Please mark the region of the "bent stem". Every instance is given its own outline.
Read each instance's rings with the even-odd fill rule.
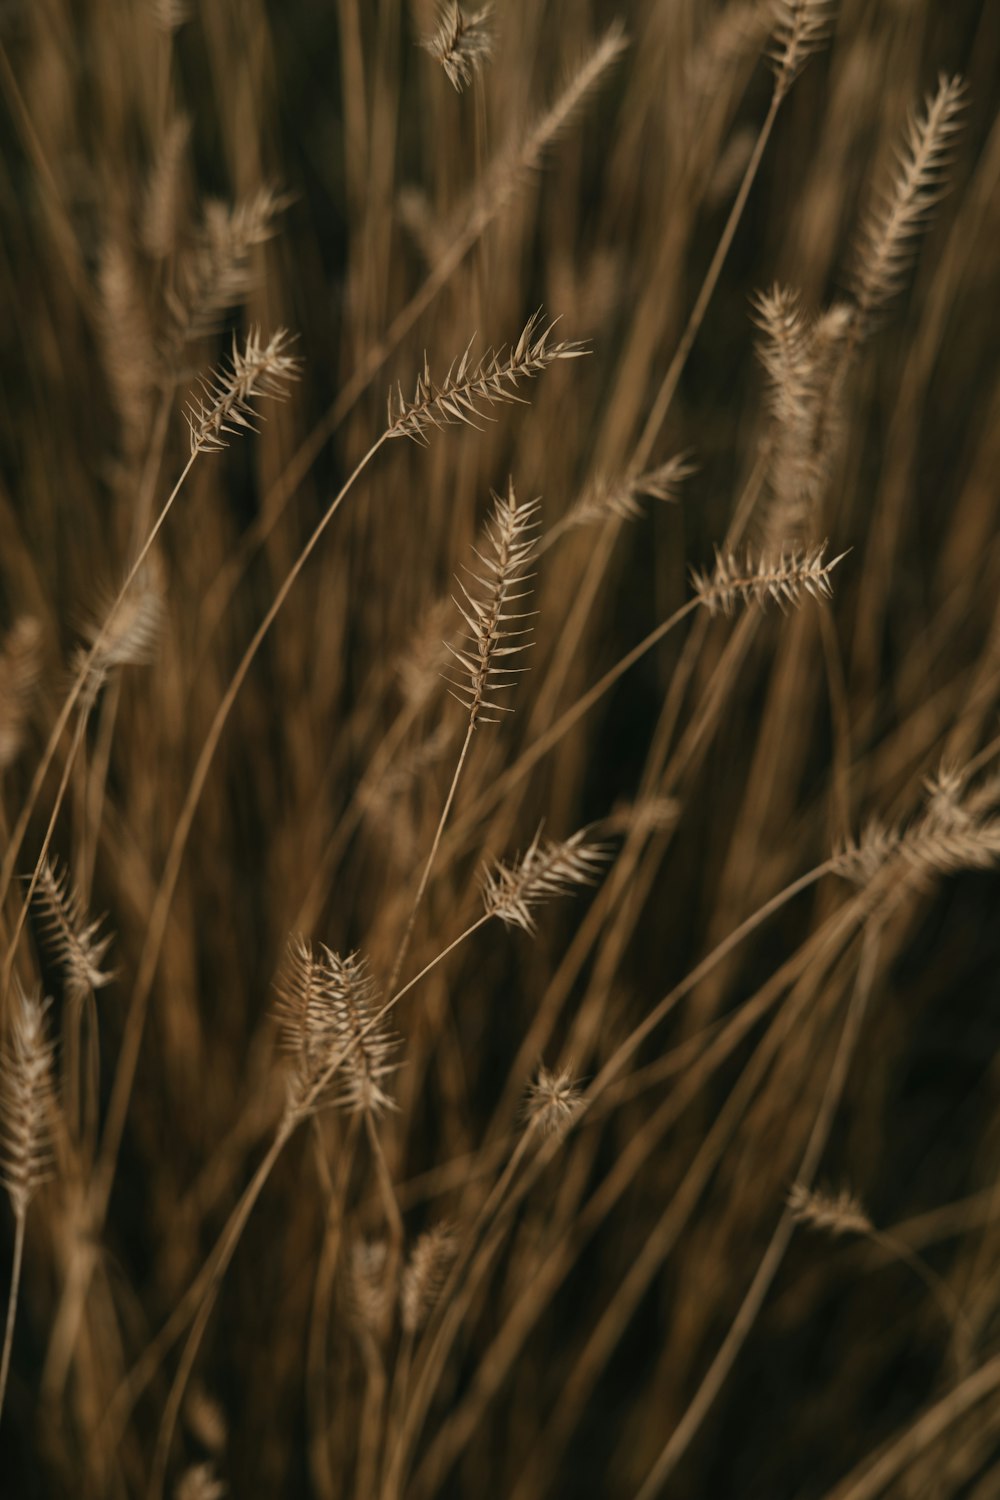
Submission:
[[[215,714],[192,777],[173,835],[150,915],[122,1039],[100,1151],[90,1189],[88,1209],[90,1237],[98,1235],[107,1210],[139,1057],[149,1000],[188,839],[208,773],[230,713],[254,659],[301,572],[343,500],[388,437],[384,432],[362,457],[321,518],[285,578],[265,616],[246,649]],[[57,1315],[57,1328],[61,1330],[60,1346],[50,1348],[48,1377],[50,1390],[57,1394],[63,1388],[78,1330],[89,1279],[89,1266],[77,1279],[72,1291],[72,1305],[64,1305]]]
[[[5,900],[28,825],[64,730],[86,682],[93,662],[106,641],[113,621],[152,547],[197,457],[197,451],[192,453],[129,570],[124,581],[90,647],[83,656],[66,698],[50,734],[30,785],[0,868],[0,907]]]

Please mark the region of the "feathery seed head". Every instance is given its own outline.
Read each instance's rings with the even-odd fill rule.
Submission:
[[[796,1181],[789,1190],[786,1201],[787,1208],[796,1222],[835,1236],[851,1233],[866,1234],[872,1230],[873,1225],[860,1200],[845,1187],[836,1194],[822,1190],[811,1189]]]
[[[373,1335],[380,1336],[385,1329],[389,1312],[395,1300],[389,1277],[390,1260],[386,1240],[363,1238],[354,1239],[350,1251],[347,1270],[347,1297],[351,1314],[358,1324]]]
[[[761,555],[755,563],[749,554],[741,562],[731,553],[724,554],[717,549],[715,568],[711,573],[691,569],[691,581],[696,594],[713,615],[720,612],[730,616],[738,603],[763,605],[772,600],[784,611],[787,606],[800,604],[804,595],[819,599],[832,597],[830,574],[847,553],[843,553],[828,562],[824,560],[827,546],[825,542],[807,549],[792,548],[774,558]]]
[[[452,363],[441,385],[434,383],[426,357],[411,400],[404,397],[401,386],[388,393],[387,436],[391,438],[409,437],[425,445],[432,430],[459,423],[478,428],[481,421],[490,419],[485,408],[497,404],[525,402],[520,393],[520,382],[534,378],[555,361],[580,357],[588,351],[581,342],[551,340],[555,322],[545,324],[539,311],[528,320],[514,349],[489,350],[478,362],[471,361],[472,340],[458,361]]]
[[[123,667],[147,665],[155,658],[165,612],[163,581],[160,570],[151,556],[120,600],[108,595],[98,605],[94,616],[83,628],[84,640],[87,644],[81,653],[84,660],[89,648],[93,653],[87,669],[87,678],[83,691],[83,705],[92,704],[111,672]]]
[[[8,1032],[0,1065],[0,1175],[17,1216],[22,1217],[39,1186],[48,1178],[51,1167],[51,1115],[56,1105],[54,1077],[54,1047],[48,1035],[46,1016],[49,1003],[16,987],[12,994]]]
[[[541,1065],[534,1080],[528,1088],[524,1108],[524,1115],[529,1127],[548,1137],[565,1133],[580,1107],[582,1092],[578,1084],[574,1081],[570,1069],[554,1072]]]
[[[292,1063],[288,1107],[291,1118],[299,1118],[327,1105],[377,1115],[396,1106],[381,1085],[397,1066],[390,1060],[399,1043],[383,1021],[375,1022],[378,995],[365,960],[355,953],[342,958],[323,944],[318,956],[300,935],[289,941],[285,963],[276,985],[275,1013],[281,1027],[283,1046]]]
[[[873,201],[862,222],[855,250],[852,280],[863,329],[874,314],[901,290],[916,253],[916,240],[925,230],[934,209],[946,192],[951,147],[962,124],[960,116],[965,104],[965,84],[959,76],[949,78],[942,74],[935,93],[928,96],[922,109],[911,114],[902,145],[895,149],[895,164],[875,190]]]
[[[203,1462],[188,1468],[179,1479],[175,1492],[175,1500],[223,1500],[227,1493],[227,1485],[217,1477],[213,1464],[209,1462]]]
[[[115,976],[101,967],[112,936],[100,932],[104,917],[88,922],[83,904],[68,872],[46,857],[40,865],[36,891],[42,927],[62,971],[67,995],[77,1001],[107,985]]]
[[[677,455],[655,469],[634,477],[623,476],[614,481],[600,476],[588,487],[562,520],[546,537],[546,544],[569,529],[601,523],[611,518],[627,521],[641,518],[644,513],[641,498],[651,498],[666,502],[677,502],[679,486],[697,470],[685,454]]]
[[[476,12],[466,12],[457,0],[446,0],[439,10],[437,27],[433,34],[420,43],[441,65],[456,91],[460,93],[472,80],[492,54],[493,40],[489,23],[492,12],[492,3],[488,3]]]
[[[511,666],[511,659],[530,646],[531,628],[522,622],[532,619],[534,612],[519,608],[530,595],[531,572],[526,571],[533,559],[539,515],[538,500],[519,505],[511,478],[505,498],[493,493],[494,509],[486,526],[483,547],[473,549],[482,573],[466,569],[471,587],[457,579],[463,597],[454,601],[470,632],[459,647],[446,646],[463,671],[461,679],[448,678],[452,695],[468,710],[473,728],[479,721],[496,722],[494,715],[511,709],[492,700],[494,694],[512,688],[522,668]]]
[[[570,893],[574,888],[595,884],[609,855],[605,845],[586,842],[587,830],[580,830],[564,841],[542,843],[540,829],[522,858],[511,867],[497,860],[492,869],[487,865],[483,867],[482,890],[485,914],[498,917],[505,925],[519,928],[532,935],[536,929],[534,909],[546,901]]]
[[[775,91],[778,98],[783,97],[813,54],[822,49],[830,37],[834,24],[835,10],[832,0],[776,0],[773,39],[769,54],[775,75]]]
[[[400,1294],[402,1327],[411,1337],[422,1330],[437,1305],[458,1251],[457,1237],[453,1226],[442,1222],[419,1236],[403,1274]]]
[[[227,446],[227,436],[255,430],[259,415],[253,403],[263,398],[286,400],[289,384],[298,378],[302,361],[288,353],[292,337],[281,328],[264,344],[259,329],[253,328],[248,334],[242,351],[238,346],[234,335],[229,367],[224,367],[202,386],[203,395],[189,402],[186,413],[192,453],[219,452]]]

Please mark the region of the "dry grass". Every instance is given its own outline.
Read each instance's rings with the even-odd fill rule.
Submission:
[[[0,1161],[7,1202],[0,1241],[7,1309],[0,1363],[0,1489],[21,1500],[306,1495],[322,1500],[752,1495],[989,1500],[1000,1486],[995,887],[1000,853],[997,279],[1000,17],[980,0],[871,6],[864,0],[623,0],[619,7],[381,1],[15,4],[0,14],[0,270],[8,311],[0,336]]]

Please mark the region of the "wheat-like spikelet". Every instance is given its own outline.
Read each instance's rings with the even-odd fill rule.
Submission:
[[[40,864],[35,894],[40,910],[40,922],[63,974],[67,995],[78,1000],[107,985],[115,976],[101,967],[112,938],[110,934],[101,934],[100,929],[105,919],[101,918],[88,922],[79,893],[72,884],[68,870],[62,870],[46,857]]]
[[[811,57],[826,44],[832,32],[834,21],[834,0],[776,0],[773,39],[769,54],[775,75],[775,93],[780,98],[785,94]]]
[[[143,208],[142,229],[142,245],[154,260],[165,260],[176,251],[183,217],[181,211],[183,165],[191,128],[190,118],[181,114],[171,119],[164,130],[147,186]]]
[[[178,1482],[174,1492],[176,1500],[223,1500],[229,1491],[226,1484],[217,1477],[213,1463],[203,1462],[185,1469]]]
[[[358,1237],[351,1244],[347,1263],[346,1290],[349,1311],[354,1321],[370,1334],[380,1336],[386,1325],[387,1315],[395,1299],[390,1277],[391,1264],[386,1240]]]
[[[258,329],[251,329],[246,338],[245,347],[240,351],[234,335],[229,366],[221,369],[208,381],[202,384],[202,395],[189,402],[186,413],[192,454],[220,451],[227,446],[226,436],[257,430],[255,424],[260,419],[254,403],[264,398],[282,400],[287,397],[289,384],[298,377],[302,361],[288,353],[292,337],[281,328],[264,344]]]
[[[760,530],[762,551],[769,553],[789,540],[804,546],[813,542],[824,488],[840,434],[835,386],[836,361],[852,322],[849,308],[837,303],[814,321],[805,314],[797,292],[777,285],[754,300],[755,319],[764,336],[757,349],[768,378],[768,395],[771,414],[770,503]]]
[[[528,1088],[524,1105],[524,1116],[529,1126],[545,1137],[560,1135],[566,1132],[580,1107],[582,1092],[568,1068],[553,1072],[544,1066],[540,1066],[536,1076]]]
[[[404,1332],[412,1337],[422,1330],[437,1305],[458,1251],[458,1240],[453,1226],[444,1223],[435,1225],[420,1236],[415,1245],[403,1273],[400,1292],[401,1320]]]
[[[383,1021],[373,1025],[378,995],[365,961],[355,953],[342,958],[324,945],[318,957],[301,936],[290,939],[284,966],[277,981],[275,1012],[281,1026],[283,1045],[292,1063],[288,1107],[291,1118],[328,1106],[375,1115],[397,1106],[381,1085],[397,1066],[390,1060],[399,1043]]]
[[[973,797],[962,800],[963,772],[951,768],[930,781],[930,797],[924,812],[907,827],[894,827],[870,820],[859,842],[846,844],[834,855],[833,871],[861,886],[869,884],[888,865],[924,884],[935,877],[965,870],[994,868],[1000,860],[1000,818],[978,814]]]
[[[512,479],[504,497],[493,494],[494,505],[491,519],[486,523],[484,546],[472,549],[484,573],[466,570],[471,588],[458,578],[462,597],[454,601],[470,632],[460,645],[447,647],[463,671],[460,678],[448,678],[452,695],[468,710],[472,727],[479,722],[496,722],[495,714],[511,711],[509,706],[497,703],[493,695],[512,688],[521,669],[511,665],[511,659],[530,646],[531,627],[521,623],[532,618],[533,612],[515,608],[529,598],[531,573],[527,571],[533,557],[539,513],[537,500],[519,506]]]
[[[147,304],[131,255],[120,240],[112,239],[103,247],[98,276],[100,304],[99,342],[105,374],[121,428],[123,445],[127,454],[133,456],[140,450],[147,434],[151,397],[157,373],[157,355]]]
[[[444,244],[460,238],[473,243],[513,200],[522,180],[541,166],[546,150],[557,140],[589,93],[624,51],[628,39],[620,22],[614,22],[573,72],[556,100],[522,137],[502,148],[465,201],[456,210],[442,236]]]
[[[947,190],[946,173],[950,163],[950,148],[961,126],[959,116],[965,103],[965,86],[962,78],[941,76],[935,93],[927,97],[922,111],[912,112],[902,145],[895,150],[896,164],[874,196],[874,200],[862,222],[855,251],[852,281],[863,325],[901,289],[916,253],[916,239],[926,229],[930,215]]]
[[[26,726],[41,672],[41,649],[42,631],[39,622],[31,616],[22,616],[12,625],[5,638],[0,656],[0,771],[14,760],[22,748]]]
[[[174,322],[173,343],[167,352],[168,359],[175,358],[184,342],[200,339],[215,332],[226,310],[244,301],[255,284],[251,256],[253,249],[271,239],[276,232],[275,220],[290,200],[271,186],[262,186],[255,193],[233,205],[211,198],[204,204],[202,222],[192,247],[178,258],[178,292],[168,298]]]
[[[195,1382],[189,1392],[183,1408],[186,1424],[200,1445],[211,1454],[218,1456],[224,1452],[228,1437],[228,1424],[221,1403],[209,1393],[201,1382]]]
[[[569,530],[602,523],[613,518],[625,521],[636,520],[644,516],[643,497],[666,502],[677,502],[680,485],[696,471],[687,454],[680,454],[644,474],[609,479],[600,476],[592,482],[557,525],[551,528],[543,541],[546,551],[555,539]]]
[[[848,1233],[867,1234],[873,1229],[873,1225],[860,1200],[845,1187],[836,1194],[827,1191],[807,1188],[803,1183],[795,1182],[789,1190],[786,1201],[791,1216],[797,1222],[836,1237]]]
[[[190,19],[190,10],[186,0],[150,0],[150,7],[155,23],[160,29],[168,34],[178,29]]]
[[[492,868],[485,864],[482,874],[482,891],[485,911],[488,916],[496,916],[506,925],[520,928],[530,934],[536,931],[533,909],[550,899],[567,894],[577,887],[593,885],[609,855],[604,845],[587,842],[587,830],[580,830],[564,841],[542,843],[540,829],[523,855],[512,867],[496,860]]]
[[[730,616],[738,603],[766,605],[771,600],[781,609],[800,604],[805,594],[820,600],[832,596],[830,574],[846,553],[825,562],[827,542],[807,549],[792,548],[776,557],[761,555],[755,562],[749,554],[739,561],[732,553],[724,554],[717,549],[715,567],[711,574],[691,569],[692,586],[697,596],[713,615],[720,612]]]
[[[54,1047],[48,1035],[46,1016],[49,1002],[24,992],[17,985],[12,992],[7,1036],[0,1065],[0,1177],[10,1197],[15,1214],[21,1219],[38,1188],[50,1174],[52,1158],[51,1141],[52,1136],[51,1117],[56,1104],[53,1061]]]
[[[587,351],[582,343],[574,341],[550,341],[555,322],[545,324],[539,311],[528,320],[514,349],[487,352],[479,361],[471,362],[472,341],[457,362],[453,362],[440,386],[433,381],[427,360],[416,382],[414,396],[408,400],[399,386],[388,394],[388,438],[408,437],[425,444],[432,429],[460,423],[476,427],[489,416],[483,407],[525,400],[519,393],[521,382],[536,377],[553,362],[583,356]]]
[[[489,23],[492,12],[492,3],[488,3],[476,12],[466,12],[457,0],[446,0],[439,8],[437,25],[433,34],[420,43],[439,62],[456,91],[461,92],[481,69],[492,53],[493,39]]]

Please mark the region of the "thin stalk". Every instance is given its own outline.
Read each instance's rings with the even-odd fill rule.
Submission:
[[[26,1214],[23,1210],[15,1214],[16,1222],[14,1248],[3,1349],[0,1359],[0,1418],[2,1415],[10,1364],[14,1328],[16,1317],[23,1259],[26,1219]]]
[[[212,1258],[214,1262],[208,1284],[187,1340],[170,1390],[158,1433],[148,1492],[149,1500],[161,1500],[171,1444],[184,1395],[221,1284],[251,1213],[291,1134],[289,1126],[284,1122],[276,1133],[271,1145],[225,1227]]]
[[[723,1386],[757,1318],[795,1232],[795,1219],[786,1207],[740,1309],[696,1393],[637,1494],[636,1500],[654,1500],[681,1460]],[[880,946],[880,933],[877,924],[866,930],[856,983],[819,1111],[808,1141],[797,1179],[810,1186],[818,1168],[847,1079],[849,1069],[873,985]]]
[[[30,785],[0,868],[0,906],[4,902],[31,816],[52,762],[60,739],[88,677],[94,659],[105,642],[115,616],[151,549],[197,457],[197,450],[189,458],[128,573],[89,649],[84,655],[50,735]]]
[[[215,714],[192,777],[184,803],[177,820],[162,875],[151,910],[123,1034],[101,1145],[88,1197],[89,1232],[92,1238],[98,1234],[105,1219],[140,1053],[147,1009],[187,842],[212,762],[230,713],[254,659],[301,572],[347,493],[387,439],[384,432],[362,457],[321,518],[285,578],[265,616],[246,649]],[[58,1347],[54,1335],[49,1354],[47,1377],[52,1394],[62,1391],[83,1310],[91,1265],[87,1265],[77,1277],[68,1302],[69,1287],[57,1315]]]
[[[387,988],[391,994],[396,984],[409,947],[417,916],[430,876],[453,803],[475,729],[475,719],[470,719],[465,738],[448,793],[436,830],[432,844],[394,961]]]

